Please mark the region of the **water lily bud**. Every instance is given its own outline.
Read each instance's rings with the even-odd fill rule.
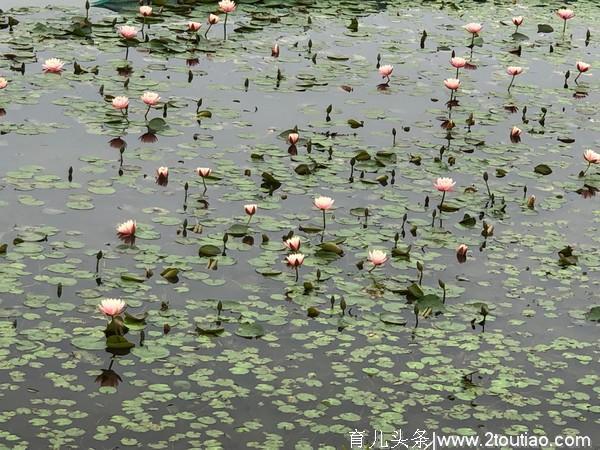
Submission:
[[[531,195],[528,200],[527,203],[528,208],[533,209],[534,209],[535,205],[535,201],[536,199],[535,195]]]
[[[421,262],[417,261],[416,265],[418,270],[420,271],[418,272],[422,272],[424,268]]]
[[[101,251],[99,251],[96,256],[97,260],[98,260],[102,259],[103,255],[103,252]]]
[[[445,289],[445,284],[442,280],[438,280],[438,284],[440,288]]]
[[[468,249],[468,245],[462,244],[457,247],[456,252],[457,259],[459,263],[463,263],[466,261]]]
[[[316,273],[316,277],[319,282],[321,278],[321,273],[320,269],[317,269]]]
[[[489,177],[487,172],[484,172],[483,175],[484,182],[485,181],[487,182],[489,178]]]
[[[221,300],[219,300],[217,304],[217,310],[219,314],[220,314],[223,308],[223,305]]]
[[[340,307],[343,313],[344,312],[345,312],[347,305],[345,300],[343,296],[340,301]]]

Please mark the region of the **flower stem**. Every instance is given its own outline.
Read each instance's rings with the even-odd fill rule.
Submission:
[[[299,277],[299,273],[297,265],[295,268],[295,282],[298,282]]]
[[[224,23],[224,40],[228,39],[227,38],[227,34],[226,31],[228,15],[226,12]]]
[[[148,107],[144,117],[145,119],[146,121],[147,119],[147,117],[150,111],[151,107],[149,104]]]
[[[507,90],[508,90],[509,93],[510,91],[510,90],[513,84],[515,77],[515,75],[513,75],[510,83]]]
[[[204,35],[205,38],[207,38],[207,35],[210,30],[212,26],[212,23],[209,23],[209,25]]]
[[[325,210],[322,210],[323,218],[323,230],[325,230],[326,226],[326,215]]]

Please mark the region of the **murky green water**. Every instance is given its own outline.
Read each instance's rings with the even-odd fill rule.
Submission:
[[[82,1],[46,9],[8,1],[0,20],[0,73],[9,83],[0,93],[1,223],[0,288],[0,447],[5,448],[350,448],[350,431],[384,432],[388,441],[396,429],[411,438],[417,429],[444,434],[583,435],[599,443],[598,310],[600,168],[582,159],[585,149],[598,150],[598,42],[600,13],[594,2],[577,2],[565,35],[555,11],[562,3],[522,1],[517,4],[421,2],[409,9],[398,3],[242,4],[229,16],[226,41],[222,21],[204,37],[207,16],[218,9],[212,3],[155,9],[128,54],[114,26],[143,23],[135,12],[92,9],[86,25]],[[106,352],[105,319],[97,307],[106,296],[126,300],[131,351]],[[301,238],[305,260],[296,283],[282,238],[292,232]],[[443,81],[456,75],[449,63],[452,50],[469,60],[472,68],[460,70],[461,86],[453,103]],[[138,222],[135,245],[119,242],[114,227],[131,218]],[[452,177],[457,183],[440,210],[441,193],[432,186],[437,177]],[[322,231],[322,215],[311,203],[320,194],[336,199]],[[372,249],[384,249],[391,259],[373,271],[365,258]],[[53,56],[67,62],[61,75],[42,73],[42,63]],[[159,92],[162,103],[148,113],[139,97],[147,90]],[[469,34],[461,27],[471,20],[485,25],[471,52]],[[111,108],[110,99],[123,94],[131,98],[127,117]],[[389,86],[382,88],[378,62],[395,66]],[[508,65],[525,68],[509,92]],[[168,185],[156,184],[155,170],[169,166]],[[204,23],[197,39],[185,29],[189,19]],[[285,139],[296,126],[300,139],[294,152]],[[205,190],[195,168],[213,169]],[[244,204],[259,205],[247,229]],[[462,243],[469,247],[465,263],[457,262],[456,249]],[[592,65],[575,83],[577,60]],[[521,142],[510,142],[511,127],[522,128]],[[510,17],[525,17],[516,35]],[[274,41],[280,45],[279,58],[270,56]],[[167,269],[178,269],[175,277],[160,275]]]

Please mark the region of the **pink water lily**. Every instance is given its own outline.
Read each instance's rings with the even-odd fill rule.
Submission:
[[[522,133],[522,130],[519,128],[515,126],[513,126],[510,132],[510,136],[511,142],[516,143],[520,142],[520,138]]]
[[[256,204],[246,204],[245,206],[244,204],[244,209],[245,213],[249,216],[247,224],[248,226],[253,216],[256,214],[258,207]]]
[[[434,186],[438,191],[443,192],[452,192],[456,183],[452,178],[446,177],[440,177],[434,182]]]
[[[206,39],[208,33],[213,25],[217,24],[218,23],[220,19],[218,15],[212,14],[210,14],[207,21],[209,25],[206,30],[205,34],[204,35]]]
[[[192,21],[189,21],[187,25],[188,31],[195,32],[199,31],[201,27],[201,23]]]
[[[515,76],[519,75],[523,72],[523,68],[518,66],[509,66],[507,69],[507,74],[512,75],[510,76]]]
[[[523,68],[519,66],[509,66],[507,69],[507,74],[511,76],[512,76],[511,81],[509,85],[507,90],[510,91],[510,90],[513,85],[515,77],[519,75],[523,72]]]
[[[45,60],[45,61],[42,66],[44,72],[47,73],[60,73],[64,70],[63,69],[65,63],[61,60],[57,58],[52,58]]]
[[[291,267],[295,268],[295,281],[298,282],[299,268],[303,263],[305,258],[305,255],[301,253],[295,253],[288,255],[286,258],[286,264]]]
[[[301,245],[301,241],[299,237],[295,236],[292,237],[284,241],[284,245],[290,250],[294,252],[296,252],[300,249]]]
[[[139,31],[137,27],[125,25],[118,27],[118,32],[120,36],[124,39],[129,40],[134,39],[137,35]]]
[[[463,263],[465,262],[467,258],[468,246],[464,244],[461,244],[457,247],[456,252],[456,256],[459,263]]]
[[[591,65],[587,63],[580,61],[579,60],[576,64],[576,67],[579,73],[578,74],[574,81],[577,82],[577,81],[581,75],[582,74],[588,71],[591,67]]]
[[[380,75],[383,77],[381,78],[385,78],[387,79],[386,84],[389,84],[390,80],[390,77],[394,69],[392,65],[382,65],[384,66],[380,66],[378,70]]]
[[[234,12],[236,8],[236,3],[230,0],[222,0],[218,2],[219,10],[224,13],[225,13],[225,19],[223,27],[224,33],[224,38],[225,40],[227,36],[226,34],[227,26],[228,14]]]
[[[140,6],[139,11],[140,15],[141,15],[144,17],[150,16],[151,15],[153,10],[152,7],[148,6]]]
[[[271,56],[275,58],[279,57],[280,50],[279,47],[278,43],[274,43],[274,44],[271,49]]]
[[[99,306],[99,310],[104,314],[108,316],[113,317],[120,315],[126,308],[126,304],[123,300],[115,298],[106,298],[100,302]]]
[[[330,209],[332,208],[335,201],[335,200],[329,197],[324,196],[320,196],[314,199],[314,206],[321,210],[325,211]]]
[[[524,20],[523,16],[517,16],[512,18],[512,22],[516,27],[515,32],[517,32],[519,27],[523,22]]]
[[[456,78],[449,78],[444,80],[444,85],[449,89],[453,91],[455,91],[459,89],[460,85],[460,80]]]
[[[144,117],[147,121],[148,112],[149,113],[151,108],[159,103],[160,99],[161,99],[158,93],[149,91],[147,91],[141,96],[141,100],[148,106]]]
[[[212,169],[204,167],[198,167],[196,170],[197,174],[201,177],[207,177],[211,175],[212,173]]]
[[[475,35],[481,32],[483,25],[479,23],[475,23],[473,22],[467,24],[463,26],[464,29],[470,33]]]
[[[288,142],[291,145],[295,145],[299,140],[299,134],[295,132],[293,132],[288,134],[288,139],[287,137]]]
[[[567,20],[569,20],[574,17],[575,17],[575,14],[573,10],[569,9],[558,9],[556,13],[558,17],[562,19],[563,21],[563,34],[565,33],[566,29]]]
[[[587,168],[586,169],[583,173],[583,175],[585,175],[589,169],[592,164],[600,164],[600,154],[597,153],[590,149],[588,149],[583,153],[583,157],[584,159],[588,164]]]
[[[116,229],[118,238],[124,242],[132,245],[135,241],[136,232],[137,228],[136,220],[129,220],[118,225]]]
[[[368,261],[374,266],[368,272],[372,272],[375,268],[384,264],[387,260],[388,259],[387,254],[385,251],[375,249],[377,250],[368,251]]]
[[[147,105],[152,106],[154,106],[158,104],[160,100],[160,98],[159,94],[155,92],[147,91],[141,96],[141,100]]]
[[[168,184],[169,171],[168,167],[160,166],[156,171],[156,183],[162,186],[164,186]]]
[[[209,177],[212,173],[212,169],[211,168],[203,167],[199,167],[197,168],[196,169],[196,173],[201,177],[203,184],[204,188],[204,192],[206,192],[207,188],[205,178]]]
[[[113,98],[112,103],[112,107],[117,110],[125,110],[128,108],[129,104],[129,98],[125,96],[117,96]]]
[[[451,65],[455,68],[459,69],[465,67],[467,63],[466,59],[465,59],[461,57],[452,57],[450,61]]]
[[[452,192],[456,183],[452,178],[446,177],[439,177],[434,183],[434,187],[439,191],[443,193],[441,201],[439,205],[440,210],[442,209],[443,203],[445,199],[446,192]]]
[[[314,199],[313,203],[315,207],[322,211],[323,219],[323,232],[326,227],[326,212],[332,208],[335,201],[332,198],[324,196],[320,196]]]
[[[129,220],[117,226],[117,234],[121,236],[134,236],[136,232],[137,225],[135,220]]]
[[[8,86],[8,82],[5,78],[1,77],[0,78],[0,89],[3,89],[7,87]]]
[[[219,10],[224,13],[230,13],[235,11],[236,7],[236,5],[234,1],[228,0],[222,0],[218,2]]]

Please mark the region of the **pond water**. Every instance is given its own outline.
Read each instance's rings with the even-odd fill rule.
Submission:
[[[366,431],[369,446],[381,430],[391,446],[395,431],[412,440],[415,432],[467,435],[587,436],[600,446],[599,326],[600,166],[585,162],[584,150],[600,151],[597,68],[599,59],[600,12],[595,1],[572,2],[575,16],[563,26],[556,1],[474,2],[422,1],[407,9],[401,2],[303,2],[282,6],[275,2],[245,2],[228,16],[225,39],[222,19],[205,36],[207,15],[218,12],[216,3],[157,4],[145,22],[135,8],[91,9],[87,21],[82,1],[64,0],[47,9],[20,1],[2,1],[0,75],[9,81],[0,92],[0,207],[0,370],[0,448],[350,448],[353,430]],[[284,262],[289,252],[282,239],[299,235],[304,261],[297,273]],[[112,322],[97,307],[104,298],[123,298],[128,309]],[[453,96],[443,83],[457,74],[449,62],[453,51],[469,63],[459,71],[460,87]],[[134,242],[120,242],[115,227],[129,219],[138,222]],[[115,28],[127,24],[143,28],[132,41],[121,40]],[[42,64],[51,57],[65,61],[62,73],[43,73]],[[336,200],[324,217],[312,202],[323,194]],[[433,185],[439,177],[451,177],[457,185],[443,196]],[[140,98],[146,90],[160,93],[160,103],[148,110]],[[366,258],[375,249],[386,251],[388,259],[376,268]],[[127,114],[110,106],[114,96],[129,96]],[[484,28],[472,39],[463,24],[480,21]],[[508,66],[523,67],[509,91]],[[168,166],[168,183],[157,183],[156,170]],[[377,67],[394,65],[387,86]],[[190,19],[203,23],[197,35],[186,30]],[[198,177],[196,167],[212,168],[209,178]],[[460,244],[468,246],[466,261],[456,257]],[[255,216],[245,215],[245,204],[258,204]],[[578,77],[577,60],[592,66]],[[516,34],[511,18],[525,17]],[[300,140],[292,147],[287,136],[297,131]],[[522,130],[520,139],[510,139],[514,125]],[[277,41],[279,57],[270,53]]]

